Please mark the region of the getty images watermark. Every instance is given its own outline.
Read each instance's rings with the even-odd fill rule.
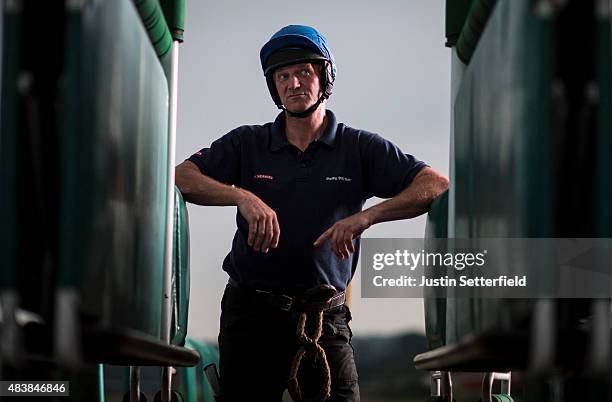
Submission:
[[[612,293],[612,277],[610,267],[612,263],[612,241],[608,239],[529,239],[525,238],[499,239],[367,239],[363,240],[361,264],[363,297],[474,297],[497,298],[558,298],[609,297]]]
[[[467,268],[483,268],[486,264],[486,257],[488,252],[486,249],[479,252],[463,252],[459,251],[447,252],[427,252],[423,250],[415,253],[403,248],[403,250],[397,250],[393,253],[374,253],[372,268],[378,271],[388,267],[402,267],[410,271],[414,271],[418,269],[452,269],[461,271]],[[383,286],[427,287],[488,286],[492,287],[505,286],[518,286],[525,287],[527,283],[527,275],[509,277],[503,274],[496,278],[488,278],[481,275],[460,275],[456,278],[446,275],[439,277],[431,277],[423,274],[418,277],[407,275],[402,275],[396,278],[386,278],[382,275],[374,275],[373,284],[378,287]]]

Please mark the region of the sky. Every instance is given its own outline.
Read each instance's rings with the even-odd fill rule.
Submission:
[[[337,64],[338,74],[327,108],[333,110],[339,122],[379,134],[447,176],[449,172],[450,94],[450,50],[444,47],[444,0],[385,0],[378,2],[363,0],[260,1],[236,0],[209,2],[189,0],[187,4],[185,38],[179,52],[177,164],[237,126],[248,124],[262,124],[274,120],[278,112],[268,92],[259,61],[259,48],[281,27],[292,24],[310,25],[322,32],[327,39]],[[220,265],[230,248],[235,228],[235,207],[206,207],[189,204],[191,289],[188,332],[190,336],[214,341],[218,333],[221,296],[228,278]],[[355,336],[389,334],[409,331],[424,332],[423,302],[418,299],[361,299],[359,269],[353,281],[352,326]],[[416,219],[374,225],[362,237],[422,237],[425,229],[425,216]],[[372,198],[365,207],[382,200]]]

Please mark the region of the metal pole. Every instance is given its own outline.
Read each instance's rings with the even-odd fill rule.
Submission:
[[[167,174],[168,178],[166,191],[167,195],[166,226],[165,251],[163,291],[163,303],[161,337],[166,343],[170,343],[170,332],[172,308],[171,298],[172,290],[173,246],[173,233],[174,217],[175,157],[176,128],[177,114],[178,48],[178,42],[174,41],[172,46],[171,53],[170,81],[169,86],[169,101],[170,105],[169,116],[168,145],[168,165]]]
[[[105,393],[104,374],[104,365],[99,363],[98,368],[98,402],[105,402]]]
[[[172,293],[173,245],[174,212],[175,162],[175,151],[177,119],[177,112],[178,62],[178,57],[179,53],[178,49],[179,41],[173,41],[170,57],[169,88],[168,151],[168,159],[167,174],[168,178],[166,191],[167,197],[166,224],[165,253],[164,270],[161,337],[163,341],[169,344],[170,339],[172,312],[172,302],[171,297]],[[162,401],[167,402],[170,398],[170,390],[172,371],[168,368],[164,368],[162,382]]]
[[[140,402],[140,367],[130,366],[130,402]]]

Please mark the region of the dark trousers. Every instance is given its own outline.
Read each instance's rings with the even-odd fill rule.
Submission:
[[[251,401],[280,402],[288,381],[291,364],[299,346],[297,340],[296,331],[299,314],[294,312],[287,312],[266,302],[250,291],[228,285],[225,290],[221,304],[222,309],[219,338],[221,387],[224,402]],[[352,402],[359,401],[359,391],[353,349],[351,345],[352,333],[348,324],[350,320],[350,312],[347,306],[339,306],[324,313],[323,333],[318,342],[326,352],[331,374],[331,396],[327,401],[334,402]],[[317,394],[321,388],[320,371],[315,369],[300,371],[300,385],[307,387],[304,394],[309,395]],[[307,323],[307,335],[312,335],[315,319],[309,317]],[[311,366],[311,361],[303,361],[303,365]]]

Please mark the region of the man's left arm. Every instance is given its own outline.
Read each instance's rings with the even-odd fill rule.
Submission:
[[[449,183],[448,179],[429,167],[424,167],[414,178],[409,186],[393,197],[362,211],[337,222],[327,230],[315,241],[314,246],[318,247],[325,241],[330,239],[332,251],[341,259],[347,259],[354,250],[352,240],[358,237],[371,226],[377,223],[396,220],[412,218],[427,212],[432,202],[448,188]]]

